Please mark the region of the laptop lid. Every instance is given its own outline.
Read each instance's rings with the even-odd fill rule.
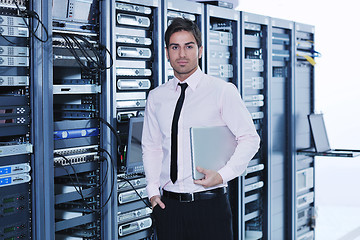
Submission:
[[[190,128],[191,158],[192,156],[192,173],[193,179],[201,179],[205,176],[196,170],[197,166],[207,169],[213,170],[217,171],[223,167],[233,154],[237,145],[236,138],[227,126],[216,126],[214,127],[194,127]]]
[[[325,124],[323,117],[323,114],[309,114],[308,117],[312,134],[315,146],[315,150],[318,152],[323,152],[331,150],[326,129]]]

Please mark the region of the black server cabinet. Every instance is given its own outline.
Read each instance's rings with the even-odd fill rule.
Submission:
[[[204,5],[200,3],[188,1],[184,5],[184,1],[168,0],[163,0],[163,8],[162,6],[163,11],[162,15],[163,17],[162,22],[163,20],[163,31],[161,36],[161,40],[163,52],[163,83],[173,78],[174,76],[173,70],[170,63],[167,59],[165,50],[165,42],[164,38],[167,27],[171,22],[173,18],[179,17],[188,19],[196,23],[200,30],[202,35],[203,45],[205,40],[204,38],[205,34],[204,23]],[[203,53],[203,57],[199,60],[199,64],[200,68],[204,71],[204,66],[205,58]]]
[[[151,210],[147,199],[146,184],[141,156],[133,154],[131,145],[132,141],[132,135],[139,131],[141,126],[148,92],[162,83],[162,39],[162,14],[161,1],[155,0],[151,1],[141,0],[134,1],[114,1],[114,15],[111,40],[112,44],[112,55],[114,62],[111,78],[113,89],[114,118],[116,119],[116,129],[122,141],[117,148],[117,185],[116,206],[117,216],[115,220],[116,238],[124,240],[137,239],[154,239],[154,232],[152,226],[152,220],[150,216]]]
[[[240,12],[236,10],[205,4],[205,37],[204,42],[205,64],[205,73],[222,79],[228,82],[232,82],[235,86],[239,87],[240,83],[240,36]],[[233,215],[234,237],[236,239],[240,239],[242,217],[240,200],[241,198],[241,178],[236,178],[229,183],[229,196]]]
[[[268,180],[269,188],[269,222],[271,239],[289,239],[291,230],[291,226],[292,219],[290,219],[288,212],[293,210],[293,204],[291,194],[293,191],[292,187],[291,160],[292,155],[291,148],[291,136],[293,136],[292,123],[293,119],[291,113],[292,109],[291,100],[293,88],[294,73],[293,68],[294,43],[293,38],[293,22],[281,19],[271,18],[271,27],[270,34],[271,38],[269,51],[270,59],[268,86],[269,91],[268,124],[269,130],[268,134],[269,146],[268,152],[269,156],[269,176]]]
[[[30,19],[26,14],[30,8],[28,1],[17,2],[13,1],[0,2],[0,31],[1,35],[0,42],[0,239],[30,239],[32,236],[32,204],[33,190],[32,182],[33,152],[33,126],[32,122],[33,114],[33,95],[34,81],[31,77],[30,66],[31,68],[30,27]]]
[[[105,59],[106,50],[102,47],[99,30],[100,20],[100,4],[99,0],[79,1],[75,0],[71,1],[54,0],[52,6],[52,29],[53,73],[52,86],[46,94],[52,94],[53,102],[52,108],[53,122],[46,123],[53,126],[53,158],[48,161],[53,161],[54,179],[53,193],[54,197],[55,239],[67,239],[76,238],[97,239],[101,238],[101,212],[107,202],[103,200],[103,188],[106,184],[101,173],[103,167],[111,163],[107,155],[103,154],[100,137],[103,130],[100,119],[102,110],[101,105],[101,73],[108,68]]]
[[[241,206],[240,213],[242,214],[241,223],[241,237],[238,239],[267,239],[268,207],[268,179],[269,163],[267,151],[268,149],[268,129],[267,122],[269,102],[268,95],[268,72],[269,54],[268,50],[269,34],[269,17],[243,12],[241,13],[241,95],[252,117],[258,133],[261,138],[261,143],[259,151],[250,162],[242,181],[241,192]]]
[[[294,40],[295,52],[294,59],[295,63],[294,90],[294,109],[293,113],[294,117],[294,133],[295,135],[293,149],[294,156],[292,169],[294,178],[294,190],[293,194],[294,210],[292,218],[294,226],[293,239],[302,240],[311,240],[315,238],[314,230],[315,226],[315,185],[314,180],[315,176],[314,165],[314,156],[298,155],[295,153],[299,150],[313,147],[313,143],[311,137],[311,133],[307,117],[309,114],[314,113],[314,70],[316,53],[314,39],[315,30],[314,26],[298,23],[294,23]]]
[[[115,1],[115,25],[113,29],[113,51],[112,53],[114,61],[112,80],[115,91],[113,100],[116,108],[117,129],[121,137],[122,143],[118,150],[118,173],[136,173],[127,168],[126,149],[128,133],[128,122],[131,117],[135,117],[142,116],[145,108],[147,95],[150,90],[158,86],[161,82],[161,62],[160,42],[161,10],[158,1],[134,1],[130,4],[125,2]],[[144,172],[140,168],[139,173]]]
[[[106,13],[100,15],[99,35],[101,44],[108,50],[105,60],[107,68],[101,73],[101,98],[100,100],[101,116],[103,123],[102,134],[101,132],[100,140],[102,148],[107,152],[104,156],[111,158],[112,164],[106,164],[106,166],[102,167],[100,174],[104,176],[103,180],[108,183],[102,186],[102,190],[103,192],[101,200],[103,203],[107,202],[101,212],[101,239],[116,239],[117,235],[116,222],[117,209],[116,198],[116,172],[117,167],[116,163],[117,149],[118,144],[117,139],[117,133],[115,128],[116,122],[113,97],[115,93],[114,92],[112,76],[114,65],[112,41],[115,9],[114,8],[115,1],[101,1],[99,4],[100,13]]]
[[[118,211],[116,222],[117,220],[117,225],[118,239],[125,240],[142,239],[147,240],[151,240],[155,238],[155,234],[152,226],[153,222],[151,216],[152,210],[151,210],[149,201],[147,200],[146,185],[146,181],[144,177],[124,175],[119,175],[118,183],[117,188],[118,192],[117,196],[118,208],[117,213]]]

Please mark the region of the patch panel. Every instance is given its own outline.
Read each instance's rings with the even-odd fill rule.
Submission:
[[[13,6],[16,4],[13,2],[16,2],[19,7],[22,6],[22,7],[26,7],[27,1],[28,0],[0,0],[0,4],[2,4],[6,6],[8,5]]]
[[[99,159],[98,153],[95,152],[93,153],[75,154],[71,155],[56,157],[54,159],[54,164],[60,164],[63,166],[78,164],[88,162],[100,160]]]
[[[70,40],[71,41],[67,41],[62,37],[60,37],[55,35],[53,38],[53,47],[66,47],[70,46],[76,48],[78,48],[78,45],[74,43],[74,42]],[[97,42],[90,39],[87,41],[92,44],[94,47],[98,47],[98,43]],[[78,41],[80,44],[84,44],[84,41],[79,39]]]
[[[81,154],[81,153],[94,152],[98,151],[98,145],[91,145],[87,146],[71,148],[67,148],[54,150],[54,154],[64,155]]]

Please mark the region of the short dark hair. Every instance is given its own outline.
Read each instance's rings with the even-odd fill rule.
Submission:
[[[188,19],[177,17],[179,18],[174,18],[171,23],[168,27],[165,33],[165,38],[166,48],[168,48],[171,35],[174,33],[182,31],[187,31],[192,33],[195,39],[198,46],[199,47],[203,46],[202,45],[202,41],[200,29],[198,28],[197,24]]]

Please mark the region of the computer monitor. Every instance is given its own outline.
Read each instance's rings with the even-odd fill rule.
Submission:
[[[129,120],[129,127],[127,147],[126,154],[126,174],[130,174],[143,173],[144,171],[142,157],[142,148],[141,144],[143,124],[144,118],[142,117],[131,117]]]

